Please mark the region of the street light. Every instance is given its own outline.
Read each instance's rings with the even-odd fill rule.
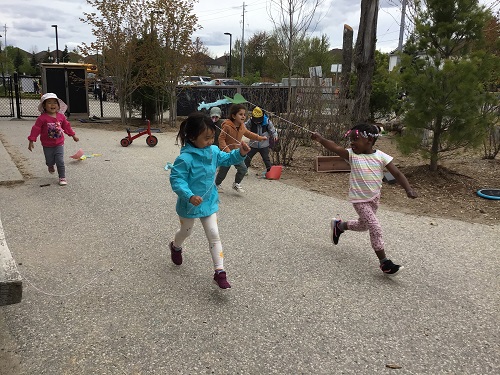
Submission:
[[[56,63],[59,64],[59,55],[58,40],[58,36],[57,25],[52,25],[50,26],[55,28],[56,42]]]
[[[226,73],[228,77],[231,77],[232,59],[232,34],[227,32],[223,34],[229,36],[230,49],[229,47],[229,65]]]

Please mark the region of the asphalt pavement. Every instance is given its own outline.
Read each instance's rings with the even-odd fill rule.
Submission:
[[[118,143],[127,133],[81,128],[73,121],[80,143],[67,138],[65,149],[68,186],[58,187],[57,178],[47,172],[40,143],[29,153],[27,137],[33,121],[0,121],[0,215],[7,243],[23,280],[23,297],[20,303],[0,307],[0,374],[80,374],[500,374],[500,336],[499,225],[493,226],[404,214],[381,207],[379,214],[384,231],[387,254],[406,269],[391,279],[379,270],[367,233],[346,232],[335,247],[327,237],[330,217],[352,218],[356,214],[347,200],[333,198],[258,177],[261,171],[252,169],[242,184],[247,193],[239,194],[231,189],[234,167],[223,184],[224,190],[220,195],[219,226],[231,290],[220,290],[212,281],[212,264],[205,236],[199,221],[184,247],[184,263],[178,267],[171,263],[167,246],[178,226],[175,201],[164,166],[180,153],[172,133],[155,133],[159,144],[151,149],[142,136],[125,149]],[[90,157],[83,161],[68,158],[80,148]]]

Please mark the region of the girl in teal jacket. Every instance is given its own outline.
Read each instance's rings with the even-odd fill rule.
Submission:
[[[180,228],[176,233],[173,240],[169,244],[172,262],[177,265],[182,265],[182,243],[191,235],[195,219],[199,217],[208,240],[215,271],[214,280],[222,290],[230,287],[223,266],[223,255],[222,246],[219,234],[216,214],[218,210],[218,192],[214,183],[218,166],[229,166],[241,163],[250,149],[246,143],[241,142],[238,149],[233,150],[229,153],[221,151],[218,147],[214,146],[215,126],[210,118],[201,113],[194,113],[182,122],[177,137],[177,142],[182,145],[180,154],[175,161],[170,176],[170,182],[172,189],[178,196],[176,210],[180,220]]]

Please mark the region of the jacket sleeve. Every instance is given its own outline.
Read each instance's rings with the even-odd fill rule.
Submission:
[[[259,141],[261,138],[261,136],[257,134],[252,132],[245,127],[245,132],[242,134],[249,139]]]
[[[63,115],[62,114],[61,125],[61,126],[64,132],[65,133],[69,136],[73,136],[76,134],[74,130],[72,128],[69,122],[65,116]]]
[[[36,142],[37,138],[40,134],[41,132],[41,128],[43,124],[43,119],[42,121],[41,117],[38,117],[35,123],[32,127],[30,134],[28,137],[28,140],[31,141]]]
[[[243,161],[245,160],[246,156],[241,156],[239,148],[233,150],[229,153],[220,151],[217,157],[217,166],[225,166],[227,167],[232,165],[239,164]]]
[[[193,193],[189,187],[188,183],[189,167],[188,162],[184,160],[180,157],[177,157],[172,168],[170,176],[170,183],[173,191],[182,199],[189,200]]]
[[[223,123],[221,130],[220,135],[219,133],[218,143],[220,150],[227,152],[229,152],[229,149],[226,142],[226,138],[227,134],[226,129],[226,127]]]
[[[278,134],[272,122],[269,119],[268,124],[268,129],[270,134],[273,138],[277,138],[278,136]]]

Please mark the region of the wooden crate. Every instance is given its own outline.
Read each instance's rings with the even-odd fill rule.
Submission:
[[[339,156],[316,156],[315,163],[315,168],[316,172],[350,172],[350,164],[344,159]]]

